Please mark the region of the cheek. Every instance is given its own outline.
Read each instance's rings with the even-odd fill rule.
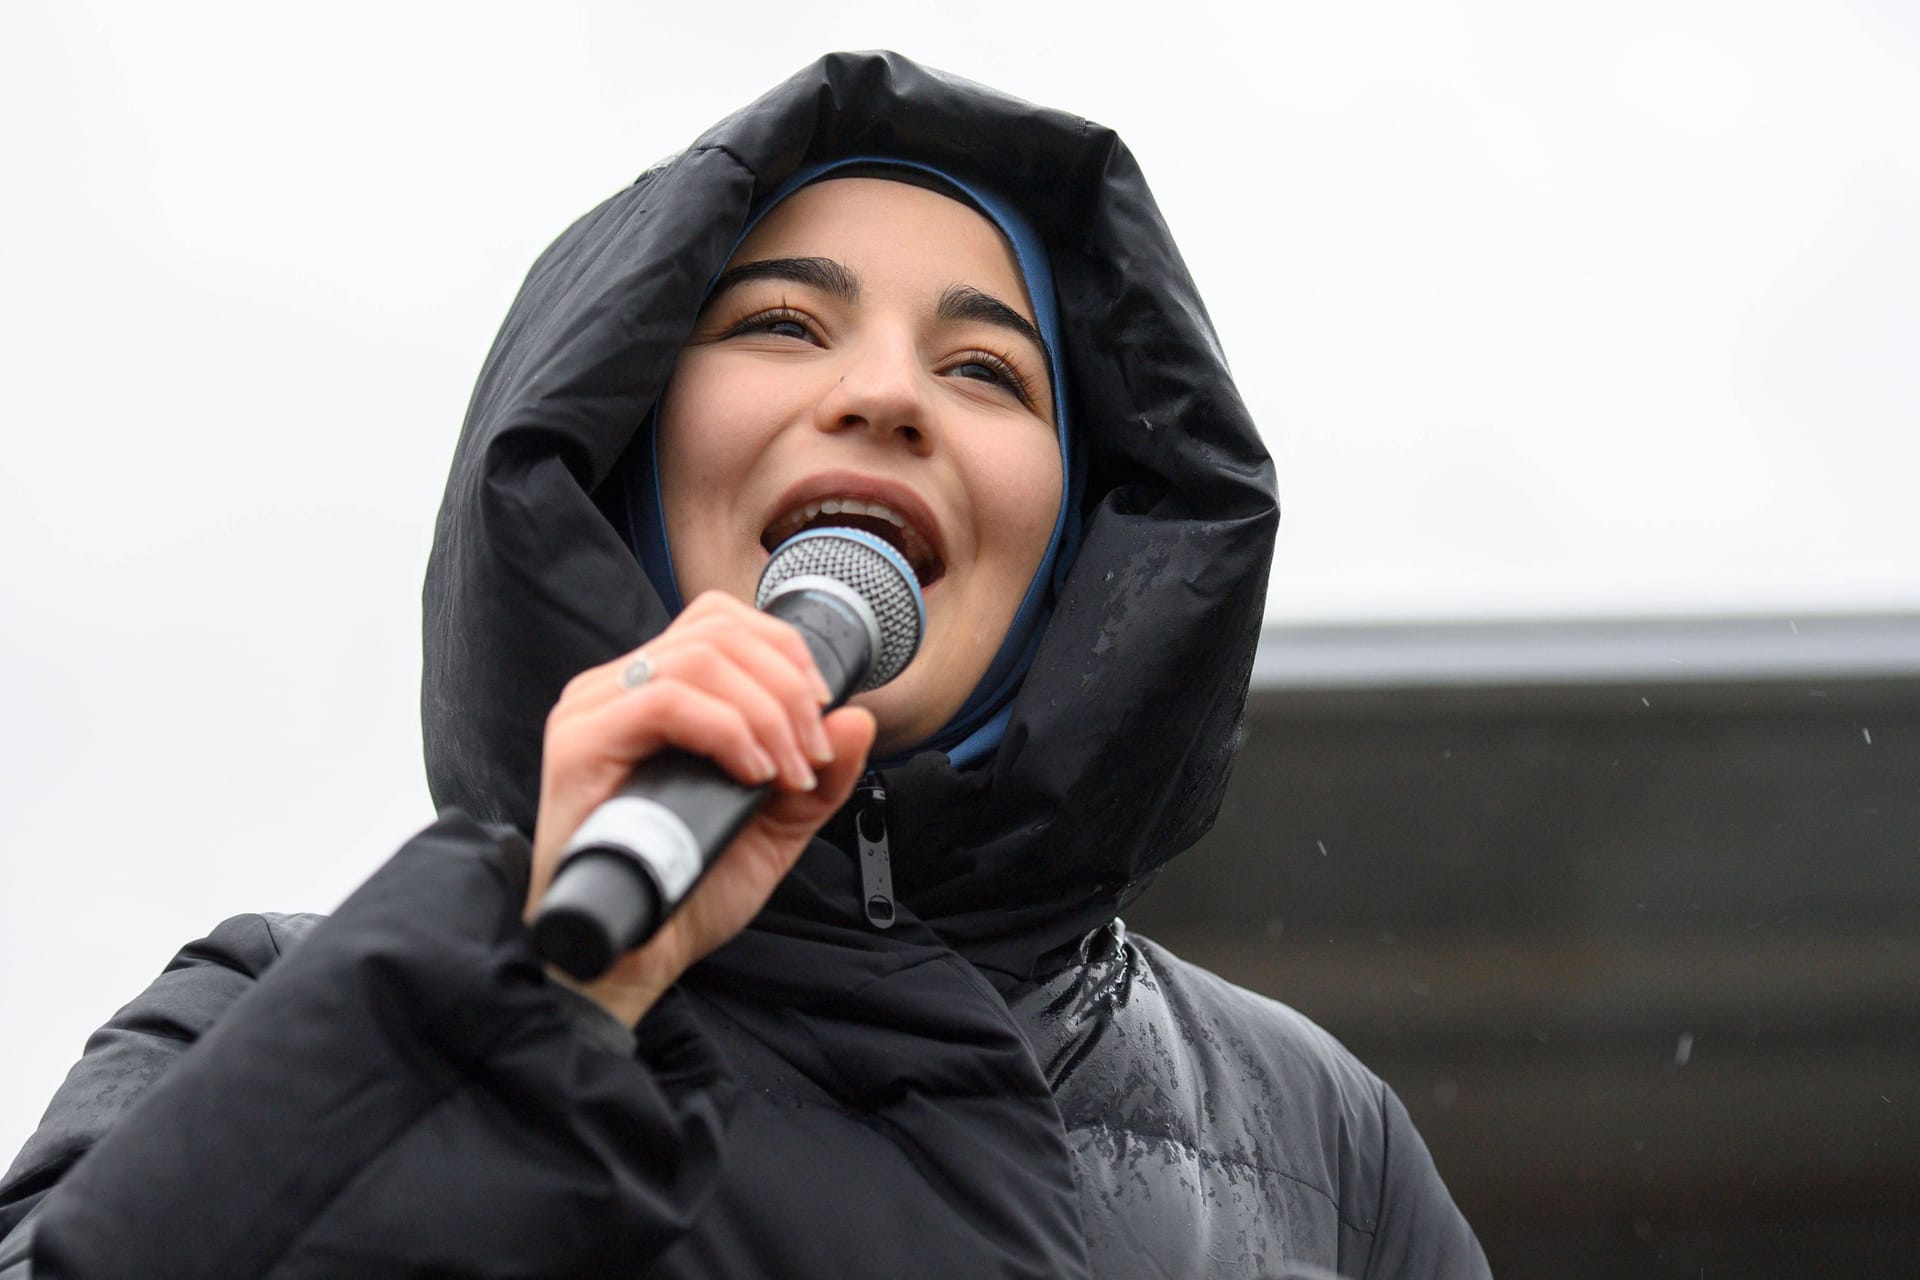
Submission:
[[[683,484],[703,482],[724,473],[740,454],[751,452],[744,411],[754,398],[739,378],[705,353],[689,351],[682,358],[663,393],[659,424],[658,454],[664,494],[675,495]]]
[[[977,491],[983,495],[984,530],[999,534],[1008,551],[1020,553],[1036,567],[1055,524],[1061,499],[1062,473],[1057,440],[1050,434],[1042,438],[1013,439],[994,452]]]
[[[658,462],[670,537],[676,537],[683,522],[709,523],[706,517],[737,515],[737,506],[746,494],[755,468],[780,428],[782,384],[749,362],[727,359],[724,354],[691,350],[684,355],[663,396],[659,421]]]
[[[683,598],[689,599],[711,587],[739,594],[752,585],[738,580],[746,571],[737,565],[734,506],[765,443],[754,409],[761,401],[752,382],[701,350],[685,352],[663,394],[658,421],[657,459],[668,541]]]

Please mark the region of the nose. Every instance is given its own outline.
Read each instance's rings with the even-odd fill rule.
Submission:
[[[933,445],[932,404],[926,385],[927,376],[908,338],[874,336],[845,350],[837,369],[837,380],[825,391],[816,408],[816,425],[824,432],[869,431],[880,439],[905,444],[917,452],[928,452]]]

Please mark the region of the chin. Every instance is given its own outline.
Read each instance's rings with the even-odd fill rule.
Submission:
[[[850,705],[860,706],[874,715],[879,726],[872,756],[885,757],[913,747],[934,735],[947,722],[956,706],[936,716],[924,707],[924,691],[920,687],[924,673],[911,670],[884,687],[850,699]]]

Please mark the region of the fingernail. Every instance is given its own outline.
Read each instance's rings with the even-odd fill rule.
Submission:
[[[755,781],[763,783],[770,782],[778,776],[779,770],[773,758],[763,750],[757,747],[753,751],[752,761]]]
[[[803,760],[796,759],[796,773],[799,779],[800,789],[804,791],[811,791],[816,788],[818,780],[812,768]]]
[[[833,748],[823,728],[817,721],[807,726],[804,734],[808,752],[814,762],[820,764],[831,763],[834,758]]]
[[[832,702],[832,693],[822,677],[817,672],[812,676],[816,701],[824,707]]]

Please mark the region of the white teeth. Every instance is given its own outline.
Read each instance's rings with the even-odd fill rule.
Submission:
[[[820,515],[861,515],[885,521],[900,531],[900,548],[920,571],[937,560],[931,548],[917,530],[912,527],[904,516],[881,503],[855,498],[830,498],[816,501],[810,501],[791,511],[769,528],[769,538],[776,543],[797,531]]]
[[[881,503],[850,498],[809,502],[792,512],[779,523],[780,527],[801,525],[821,514],[854,514],[883,519],[898,528],[908,529],[908,522],[903,516]]]
[[[907,521],[903,516],[880,503],[852,498],[841,498],[806,503],[794,516],[788,517],[803,523],[820,514],[861,514],[885,520],[899,528],[907,528]]]

